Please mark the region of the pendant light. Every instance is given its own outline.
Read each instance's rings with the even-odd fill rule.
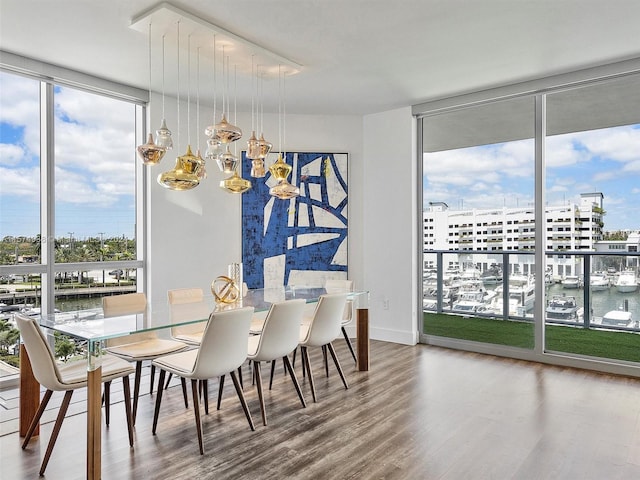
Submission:
[[[153,135],[149,132],[147,143],[137,147],[136,150],[138,157],[145,165],[154,165],[158,164],[165,154],[166,150],[165,148],[154,144]],[[150,113],[151,91],[152,91],[151,84],[152,64],[151,63],[151,43],[152,39],[151,34],[151,23],[150,21],[148,34],[149,38],[148,45],[149,43],[149,104],[148,108]]]
[[[255,55],[252,55],[252,70],[251,74],[252,86],[251,111],[252,132],[251,136],[247,142],[247,150],[246,157],[251,160],[260,159],[260,145],[255,133],[256,127],[255,125],[256,121],[256,101],[257,79],[255,74],[254,61]],[[256,86],[254,86],[254,78]]]
[[[200,132],[199,128],[200,122],[200,47],[198,47],[197,52],[197,70],[196,77],[197,99],[197,111],[196,128],[197,134],[196,139],[197,149],[196,156],[199,162],[199,167],[195,173],[200,181],[201,180],[207,177],[206,168],[206,161],[202,158],[199,147],[200,143]]]
[[[166,150],[169,150],[173,148],[172,133],[167,127],[165,113],[165,36],[163,33],[162,40],[162,118],[161,127],[156,132],[156,144]]]
[[[232,176],[220,182],[220,187],[231,193],[243,193],[251,188],[251,182],[241,177],[238,173],[238,163],[237,156],[231,154],[228,143],[227,145],[227,151],[223,157],[225,157],[228,153],[235,161],[235,167]],[[237,121],[237,74],[234,66],[234,121]],[[233,147],[237,148],[237,144]]]
[[[242,130],[235,125],[229,123],[227,120],[224,109],[225,105],[225,98],[226,96],[227,110],[227,116],[229,112],[228,74],[228,57],[226,57],[226,85],[223,91],[223,112],[221,121],[215,125],[215,133],[223,144],[231,143],[242,137]],[[224,50],[224,45],[223,48],[223,62],[225,61]],[[223,77],[225,75],[223,69]]]
[[[294,198],[300,195],[300,189],[289,183],[287,179],[293,168],[285,162],[283,158],[283,151],[282,147],[284,139],[285,126],[285,117],[286,113],[284,101],[284,75],[281,75],[281,66],[279,66],[279,88],[282,92],[280,95],[281,99],[279,106],[279,134],[280,150],[277,161],[269,167],[270,174],[277,180],[277,184],[269,190],[270,195],[284,200]]]
[[[220,139],[217,135],[215,129],[215,123],[217,116],[217,96],[218,92],[217,81],[217,68],[216,53],[217,49],[216,42],[216,35],[214,35],[213,42],[213,96],[214,100],[213,111],[213,121],[211,125],[206,127],[205,134],[208,137],[207,142],[207,148],[205,152],[205,159],[218,162],[220,157],[223,153]]]
[[[192,153],[190,144],[188,144],[186,153],[184,155],[177,157],[174,169],[163,173],[158,176],[158,183],[167,189],[182,191],[191,189],[199,185],[200,180],[197,174],[198,169],[201,165],[197,157]],[[180,33],[180,21],[177,21],[177,106],[178,128],[178,135],[180,135]],[[190,103],[190,98],[188,102],[188,108]]]

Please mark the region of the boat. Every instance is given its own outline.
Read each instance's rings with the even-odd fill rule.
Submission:
[[[583,308],[578,306],[575,296],[570,296],[564,294],[560,295],[553,295],[548,302],[546,309],[546,321],[555,321],[580,322],[583,320]]]
[[[569,275],[564,277],[561,281],[563,288],[568,289],[576,289],[581,287],[582,283],[578,276],[573,276]]]
[[[622,310],[614,310],[606,313],[602,318],[600,322],[600,325],[604,326],[633,327],[635,323],[633,320],[631,312]]]
[[[486,284],[496,284],[502,282],[502,276],[503,278],[502,270],[498,265],[492,265],[491,267],[481,274],[481,280]]]
[[[535,278],[531,275],[514,274],[509,277],[508,315],[513,316],[524,316],[533,309],[535,297]],[[503,315],[503,294],[502,285],[498,285],[495,290],[496,294],[487,308],[487,312]]]
[[[599,291],[608,290],[611,285],[610,280],[608,276],[605,272],[594,272],[590,274],[590,279],[589,283],[591,291]]]
[[[623,293],[628,293],[635,292],[638,287],[638,283],[635,271],[628,269],[619,273],[619,274],[614,284],[618,292]]]

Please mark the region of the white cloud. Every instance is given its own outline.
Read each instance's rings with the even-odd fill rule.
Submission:
[[[3,195],[11,195],[19,197],[26,197],[37,200],[40,198],[40,172],[38,168],[4,168],[0,167],[0,184]]]
[[[2,143],[0,143],[0,165],[8,166],[12,166],[19,165],[23,161],[25,154],[23,148],[18,145]]]

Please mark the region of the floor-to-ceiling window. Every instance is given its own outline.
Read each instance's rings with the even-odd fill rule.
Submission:
[[[100,306],[102,296],[139,290],[142,276],[143,254],[141,232],[143,205],[141,198],[141,169],[136,160],[135,149],[143,137],[143,102],[114,93],[94,90],[87,84],[81,88],[37,75],[0,69],[0,367],[0,377],[15,374],[18,335],[10,320],[13,312],[33,313],[77,310]]]
[[[605,358],[602,369],[615,371],[621,364],[625,369],[640,362],[640,289],[638,280],[640,221],[634,211],[640,195],[638,187],[640,136],[640,71],[626,64],[579,72],[415,106],[414,111],[421,129],[423,222],[422,236],[423,266],[423,340],[515,356],[585,366],[583,359]],[[474,304],[466,302],[460,309],[461,289],[449,286],[456,267],[462,273],[468,266],[479,272],[487,293]],[[515,296],[513,280],[528,276],[534,283],[534,306],[528,309],[519,290]],[[611,360],[623,362],[611,366]]]
[[[529,348],[533,347],[534,259],[534,101],[529,97],[455,109],[442,114],[426,116],[422,119],[423,151],[423,291],[424,333],[434,335]],[[477,317],[518,319],[512,322],[503,322],[495,329],[496,321],[485,321]]]

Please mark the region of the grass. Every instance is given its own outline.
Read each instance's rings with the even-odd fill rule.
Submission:
[[[534,326],[532,322],[510,321],[498,319],[467,317],[446,314],[424,313],[424,334],[530,349],[534,348]],[[546,350],[634,362],[640,362],[640,335],[633,333],[596,330],[572,327],[547,325],[545,329],[545,346]]]

